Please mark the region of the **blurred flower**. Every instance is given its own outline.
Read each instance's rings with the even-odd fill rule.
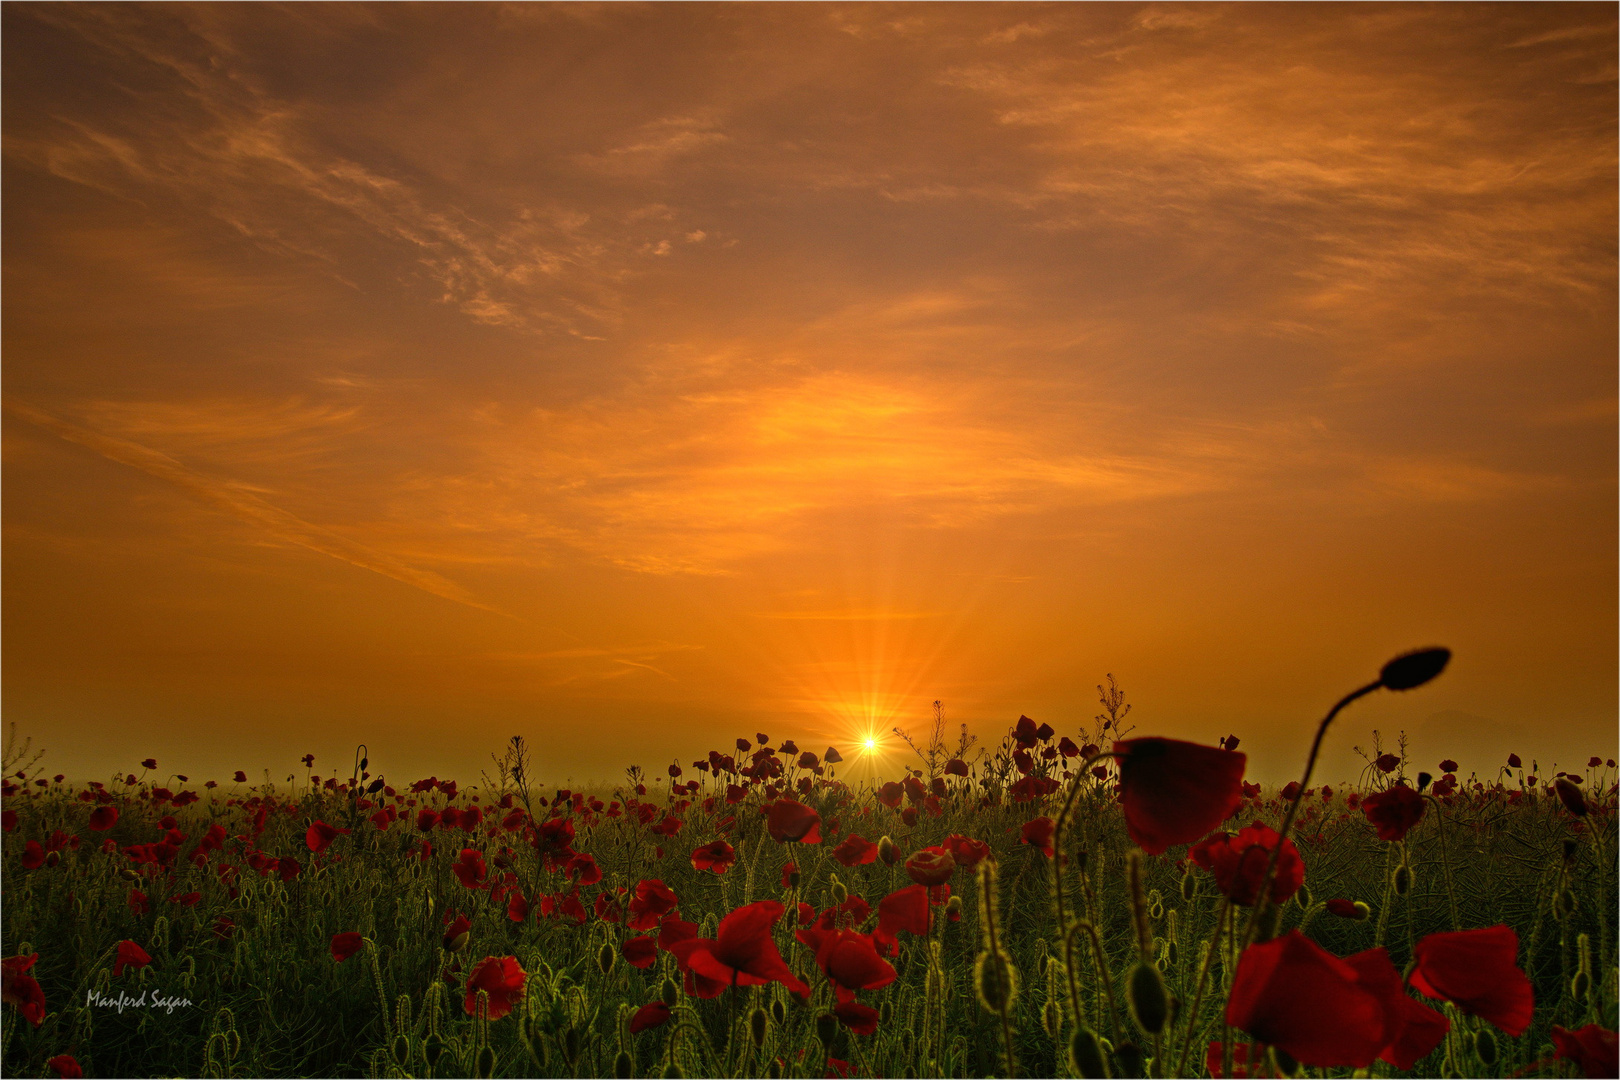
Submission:
[[[1048,858],[1054,857],[1052,842],[1055,824],[1050,817],[1042,816],[1025,823],[1021,829],[1021,842],[1036,847]]]
[[[1114,751],[1120,755],[1119,767],[1122,802],[1128,831],[1133,841],[1149,854],[1160,854],[1172,845],[1194,841],[1208,834],[1237,809],[1243,800],[1241,785],[1246,759],[1244,754],[1184,741],[1159,738],[1141,738],[1114,743]]]
[[[661,1026],[671,1018],[671,1011],[669,1006],[660,1000],[641,1006],[633,1015],[628,1026],[629,1033],[633,1035],[645,1030]]]
[[[626,961],[639,969],[648,969],[656,962],[656,941],[652,936],[642,935],[625,938],[620,949]]]
[[[142,760],[142,767],[147,770],[154,770],[159,766],[156,760],[152,758]]]
[[[772,803],[767,814],[767,828],[771,838],[779,843],[792,842],[818,844],[822,841],[819,833],[820,817],[815,810],[796,801],[783,798]]]
[[[1367,918],[1367,912],[1348,899],[1340,898],[1335,898],[1327,901],[1325,905],[1325,910],[1339,917],[1358,921]]]
[[[1620,1076],[1620,1042],[1615,1031],[1606,1029],[1595,1023],[1590,1023],[1572,1032],[1555,1024],[1550,1031],[1557,1058],[1572,1061],[1589,1078]]]
[[[364,937],[359,932],[341,932],[332,937],[330,945],[331,954],[336,963],[345,961],[357,953],[364,947]]]
[[[1507,760],[1507,764],[1509,768],[1517,769],[1522,767],[1522,761],[1516,753],[1509,753]]]
[[[1458,768],[1458,763],[1450,758],[1440,761],[1439,767],[1442,773],[1454,773]]]
[[[1361,808],[1368,821],[1373,824],[1380,839],[1389,842],[1400,842],[1422,817],[1426,808],[1423,797],[1411,788],[1398,784],[1380,793],[1364,797],[1361,801]]]
[[[1221,893],[1239,905],[1252,906],[1258,898],[1262,880],[1273,849],[1277,846],[1280,834],[1266,825],[1257,823],[1240,830],[1234,837],[1220,831],[1192,847],[1188,854],[1196,864],[1213,873]],[[1304,864],[1292,840],[1283,840],[1270,890],[1272,903],[1281,904],[1297,893],[1304,879]]]
[[[475,1014],[477,992],[482,989],[488,996],[488,1019],[497,1020],[509,1014],[516,1002],[522,999],[527,976],[515,957],[487,957],[476,966],[468,977],[464,1009],[470,1015]]]
[[[1435,647],[1405,653],[1387,662],[1381,670],[1380,681],[1384,687],[1393,690],[1407,690],[1421,686],[1439,675],[1447,665],[1451,657],[1450,649]]]
[[[45,999],[41,988],[35,978],[28,973],[38,960],[38,952],[27,955],[17,955],[0,960],[0,1000],[17,1008],[20,1014],[36,1027],[42,1023],[46,1010]]]
[[[878,855],[878,846],[857,834],[852,833],[832,851],[833,858],[846,867],[865,865],[874,861]]]
[[[1555,780],[1554,787],[1556,794],[1569,812],[1578,817],[1585,817],[1589,813],[1587,804],[1583,794],[1577,786],[1568,779],[1560,777]]]
[[[1429,934],[1418,942],[1414,951],[1416,966],[1410,977],[1411,985],[1427,997],[1447,999],[1467,1013],[1480,1016],[1515,1038],[1522,1034],[1531,1023],[1534,1005],[1533,985],[1517,965],[1518,936],[1511,927],[1500,925],[1487,928]]]
[[[108,831],[116,824],[119,814],[117,808],[110,806],[101,806],[92,812],[89,818],[88,827],[94,831]]]
[[[46,1065],[52,1069],[61,1080],[77,1080],[84,1075],[81,1067],[74,1057],[70,1055],[62,1054],[47,1059]]]
[[[1250,946],[1240,957],[1226,1011],[1226,1023],[1284,1051],[1304,1065],[1331,1068],[1365,1068],[1378,1058],[1404,1070],[1437,1047],[1450,1027],[1446,1018],[1407,996],[1384,948],[1376,948],[1341,959],[1327,952],[1293,929],[1276,939]]]
[[[898,949],[897,932],[904,931],[920,937],[927,935],[929,928],[929,912],[928,889],[922,885],[912,885],[892,893],[881,900],[878,906],[879,923],[873,933],[874,943],[890,956]]]
[[[321,820],[317,820],[310,825],[305,837],[307,846],[311,852],[318,854],[324,852],[331,843],[340,835],[347,835],[351,830],[335,828]]]

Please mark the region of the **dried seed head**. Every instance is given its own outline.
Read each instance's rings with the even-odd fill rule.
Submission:
[[[1157,1035],[1161,1032],[1168,1017],[1168,996],[1162,977],[1156,966],[1140,961],[1133,969],[1129,977],[1129,1003],[1132,1014],[1138,1025],[1149,1034]]]

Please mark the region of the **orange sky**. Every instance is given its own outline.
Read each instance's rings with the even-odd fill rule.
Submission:
[[[1486,772],[1509,750],[1567,763],[1616,749],[1616,5],[190,6],[9,5],[4,6],[4,717],[48,749],[47,767],[97,777],[148,756],[195,776],[348,762],[359,740],[390,776],[473,776],[509,734],[532,738],[542,774],[581,780],[697,755],[753,731],[848,747],[865,729],[918,724],[934,701],[988,736],[1025,713],[1070,733],[1092,716],[1104,673],[1117,674],[1144,733],[1244,740],[1252,774],[1277,783],[1298,771],[1315,717],[1402,648],[1446,643],[1457,660],[1433,686],[1358,702],[1329,739],[1329,779],[1353,774],[1351,747],[1405,728],[1424,767],[1445,754]]]

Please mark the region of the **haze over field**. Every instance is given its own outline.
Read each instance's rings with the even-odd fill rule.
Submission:
[[[1489,774],[1509,751],[1567,764],[1616,750],[1616,10],[1613,5],[1263,6],[8,6],[4,18],[4,716],[48,748],[47,770],[97,776],[152,756],[181,773],[347,768],[357,741],[391,777],[473,775],[511,733],[530,737],[545,777],[605,777],[763,732],[820,749],[924,721],[932,701],[992,739],[1023,712],[1070,734],[1097,711],[1095,683],[1117,674],[1142,732],[1203,740],[1240,734],[1252,777],[1278,783],[1297,773],[1314,719],[1403,648],[1444,643],[1457,658],[1431,687],[1359,702],[1332,731],[1324,780],[1354,776],[1352,746],[1405,727],[1418,754]]]

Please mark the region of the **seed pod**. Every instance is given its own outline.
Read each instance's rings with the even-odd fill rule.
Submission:
[[[1115,1059],[1119,1065],[1118,1072],[1120,1076],[1133,1078],[1141,1076],[1143,1061],[1142,1051],[1134,1042],[1126,1041],[1121,1043],[1114,1053]]]
[[[1497,1044],[1494,1036],[1489,1029],[1483,1029],[1476,1035],[1475,1046],[1475,1052],[1481,1063],[1487,1066],[1494,1065],[1497,1059],[1498,1051]]]
[[[1132,1014],[1138,1025],[1147,1033],[1156,1035],[1162,1031],[1168,1015],[1167,992],[1161,975],[1156,966],[1140,961],[1133,969],[1129,978],[1129,1003]]]
[[[598,950],[597,958],[597,965],[604,975],[610,974],[614,966],[617,953],[611,943],[604,942]]]
[[[1392,882],[1394,891],[1397,895],[1404,896],[1410,890],[1412,874],[1409,866],[1404,862],[1395,868]]]
[[[1082,1027],[1075,1031],[1071,1037],[1069,1045],[1069,1061],[1071,1073],[1082,1078],[1099,1078],[1105,1080],[1108,1076],[1106,1062],[1096,1033],[1088,1028]]]
[[[659,999],[668,1007],[674,1007],[679,998],[680,990],[678,986],[672,978],[667,977],[661,982]]]
[[[767,1033],[768,1018],[767,1014],[763,1008],[756,1007],[749,1015],[749,1025],[750,1037],[756,1047],[762,1047]]]
[[[1010,1007],[1016,996],[1016,978],[1013,967],[1004,953],[986,951],[980,954],[974,969],[974,985],[981,1004],[986,1011],[999,1013]]]
[[[786,1009],[784,1004],[779,998],[771,1002],[770,1010],[771,1016],[775,1023],[779,1025],[785,1024],[786,1016]]]
[[[816,1017],[816,1035],[823,1047],[830,1047],[837,1033],[838,1021],[832,1013],[822,1013]]]
[[[626,1051],[621,1050],[615,1058],[613,1074],[617,1080],[628,1080],[634,1074],[634,1063],[630,1054]]]
[[[475,1058],[474,1069],[474,1075],[479,1078],[488,1078],[494,1075],[496,1057],[492,1047],[485,1045],[478,1052]]]

